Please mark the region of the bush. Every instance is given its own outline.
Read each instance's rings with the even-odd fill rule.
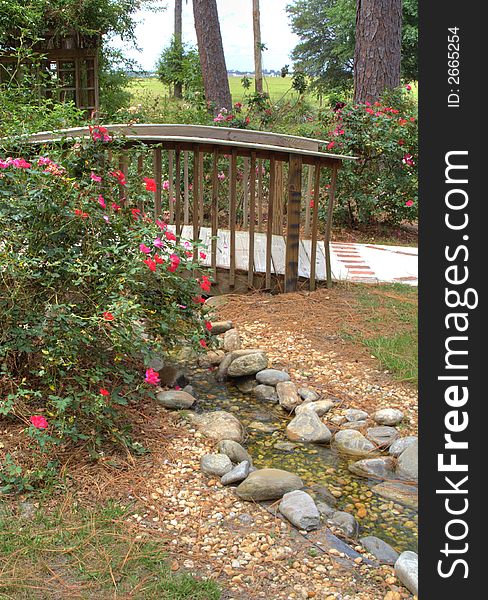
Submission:
[[[398,90],[387,95],[379,103],[355,105],[340,103],[321,116],[327,131],[324,135],[329,141],[326,149],[331,152],[353,155],[359,158],[357,164],[346,160],[338,178],[337,215],[341,221],[353,225],[380,222],[396,225],[406,221],[413,222],[417,220],[418,195],[418,179],[416,166],[418,151],[418,125],[415,103],[408,85],[406,91]]]
[[[183,94],[186,99],[192,99],[195,93],[199,93],[203,95],[204,89],[199,55],[196,49],[180,42],[173,37],[169,46],[163,50],[156,67],[158,78],[165,84],[169,86],[174,86],[179,84],[183,90]]]
[[[163,221],[153,219],[136,207],[153,200],[154,181],[150,179],[128,181],[107,159],[107,145],[117,155],[117,144],[102,127],[92,128],[92,140],[74,144],[70,150],[62,149],[63,165],[57,162],[54,148],[49,157],[0,159],[0,315],[0,414],[30,424],[29,433],[46,444],[83,440],[93,449],[106,441],[128,444],[127,428],[120,407],[152,394],[158,381],[157,374],[148,367],[151,359],[186,342],[197,348],[205,345],[209,335],[202,307],[202,291],[209,291],[209,280],[192,259],[192,243],[178,241]],[[128,192],[131,202],[123,201]]]

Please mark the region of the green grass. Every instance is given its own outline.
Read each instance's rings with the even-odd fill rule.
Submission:
[[[185,573],[172,572],[162,543],[135,539],[141,530],[131,530],[126,521],[126,510],[118,505],[110,503],[94,511],[59,508],[51,512],[39,508],[33,519],[17,517],[0,503],[0,566],[2,574],[0,581],[0,600],[22,600],[62,598],[77,598],[103,600],[107,598],[131,598],[139,600],[217,600],[221,597],[217,585],[212,581],[200,581]]]
[[[392,373],[397,379],[417,385],[418,381],[418,293],[417,288],[401,284],[387,284],[375,286],[359,286],[356,298],[357,304],[362,321],[355,330],[349,332],[350,337],[363,343],[379,361],[383,367]]]
[[[169,93],[168,87],[153,76],[148,78],[138,78],[133,81],[131,88],[133,101],[136,102],[142,93],[147,92],[153,95],[160,95],[167,96]],[[264,90],[268,92],[272,101],[277,102],[285,93],[287,98],[296,97],[297,93],[291,88],[291,78],[270,77],[264,79]],[[242,87],[241,77],[235,76],[230,76],[229,81],[233,102],[242,102],[246,90]],[[251,93],[254,89],[254,81],[249,90]]]

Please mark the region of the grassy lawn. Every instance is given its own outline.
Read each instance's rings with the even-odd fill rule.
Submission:
[[[154,77],[148,78],[139,78],[135,79],[131,87],[134,103],[142,93],[148,92],[154,95],[169,95],[168,87]],[[285,93],[287,98],[296,97],[297,95],[291,87],[291,78],[271,77],[264,79],[264,89],[270,94],[270,98],[275,102],[279,100]],[[241,77],[235,76],[230,76],[229,81],[233,102],[242,102],[246,90],[242,86],[241,81]],[[250,92],[254,91],[254,83],[251,84]]]
[[[380,362],[384,368],[392,372],[400,380],[418,385],[418,292],[417,288],[401,284],[386,284],[376,286],[357,286],[355,295],[356,305],[360,318],[357,325],[347,331],[348,337],[363,343]]]
[[[93,511],[63,506],[50,512],[39,508],[34,517],[19,518],[0,504],[0,599],[29,600],[33,599],[74,598],[82,599],[129,598],[141,600],[218,600],[221,594],[213,581],[197,581],[188,574],[174,571],[180,567],[166,558],[163,540],[156,542],[137,538],[138,533],[130,528],[126,521],[126,510],[115,504],[108,504]]]

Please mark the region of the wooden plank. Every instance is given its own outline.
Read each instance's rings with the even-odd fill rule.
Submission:
[[[155,148],[153,152],[153,162],[154,178],[156,182],[156,190],[154,200],[154,210],[156,218],[160,218],[162,213],[162,153],[161,148]]]
[[[305,217],[304,234],[307,238],[310,234],[311,208],[310,203],[312,199],[312,194],[314,177],[313,168],[309,164],[308,169],[307,188],[305,202]]]
[[[123,150],[119,160],[119,169],[124,175],[127,180],[129,168],[129,155],[127,150]],[[123,205],[127,203],[129,196],[127,186],[119,185],[119,197],[121,205]]]
[[[198,242],[199,236],[199,229],[200,225],[199,220],[199,212],[198,208],[200,203],[200,197],[199,199],[200,189],[198,183],[200,176],[199,172],[200,166],[199,155],[200,151],[197,148],[194,153],[194,164],[193,179],[194,183],[193,188],[193,240]],[[196,262],[198,255],[198,250],[196,247],[194,250],[194,259]]]
[[[284,173],[283,162],[279,161],[276,165],[275,178],[275,183],[273,187],[273,195],[270,194],[270,199],[269,201],[273,203],[273,234],[278,235],[283,235],[283,211],[284,207],[283,178]]]
[[[169,149],[168,154],[168,166],[169,196],[168,204],[169,208],[169,221],[172,225],[174,222],[174,206],[173,202],[174,194],[174,151]]]
[[[199,190],[199,203],[198,207],[199,213],[199,219],[202,227],[204,223],[204,202],[205,198],[204,193],[205,195],[204,180],[204,153],[200,151],[198,156],[199,164],[199,176],[198,180]]]
[[[175,152],[175,202],[174,207],[175,211],[175,215],[176,235],[179,235],[181,231],[181,152],[178,148]]]
[[[212,187],[211,219],[211,234],[212,238],[211,247],[211,267],[213,271],[213,277],[216,282],[217,279],[217,245],[218,223],[218,206],[219,190],[218,167],[218,162],[219,156],[217,150],[215,150],[213,156]]]
[[[326,268],[327,286],[329,289],[332,285],[331,263],[330,256],[330,244],[335,197],[337,177],[337,169],[334,165],[332,169],[331,180],[329,191],[329,200],[327,210],[327,220],[324,241],[325,256]]]
[[[236,224],[236,214],[237,192],[237,153],[233,150],[231,158],[230,192],[229,229],[230,227],[230,276],[229,281],[231,287],[235,284],[236,254],[236,242],[235,238]]]
[[[248,215],[249,193],[249,189],[248,187],[250,166],[249,165],[249,160],[246,156],[243,160],[243,177],[242,181],[243,195],[243,218],[242,222],[245,229],[248,223]]]
[[[250,169],[250,179],[249,202],[249,240],[248,263],[248,287],[253,288],[254,272],[254,248],[255,244],[254,240],[255,236],[255,224],[256,216],[255,218],[256,174],[256,156],[254,152],[251,158]]]
[[[297,290],[298,276],[298,266],[299,250],[300,228],[301,189],[302,167],[302,161],[300,157],[290,155],[289,164],[288,189],[287,222],[286,259],[285,282],[285,293]]]
[[[258,231],[262,232],[263,203],[263,163],[262,159],[258,159],[258,190],[257,194],[258,198],[258,209],[257,207],[258,215]]]
[[[266,268],[265,272],[266,276],[265,283],[267,289],[271,289],[271,272],[272,250],[273,215],[273,207],[274,203],[272,199],[275,193],[276,177],[276,159],[272,156],[270,163],[269,195],[268,199],[267,232],[266,255]]]
[[[189,224],[190,220],[189,215],[189,152],[184,150],[184,173],[183,177],[184,183],[184,223],[185,225]]]
[[[311,271],[310,272],[310,289],[311,291],[315,290],[316,285],[317,263],[317,248],[318,226],[318,216],[320,197],[320,166],[318,163],[315,167],[314,189],[313,200],[312,232],[310,256]]]

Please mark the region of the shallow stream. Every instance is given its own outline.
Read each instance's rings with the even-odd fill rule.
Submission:
[[[201,411],[221,409],[234,413],[247,429],[246,447],[253,458],[254,465],[259,468],[271,467],[284,469],[298,474],[307,485],[324,486],[337,497],[337,509],[352,513],[360,524],[360,536],[374,535],[389,543],[399,552],[406,550],[417,551],[418,536],[417,511],[382,497],[370,490],[378,481],[355,476],[348,469],[349,459],[327,446],[293,442],[294,448],[290,450],[276,448],[277,443],[289,442],[284,430],[290,419],[279,405],[270,405],[257,400],[253,394],[244,394],[231,384],[217,382],[213,373],[207,369],[193,368],[190,378]],[[260,431],[254,427],[265,427],[271,431]]]

